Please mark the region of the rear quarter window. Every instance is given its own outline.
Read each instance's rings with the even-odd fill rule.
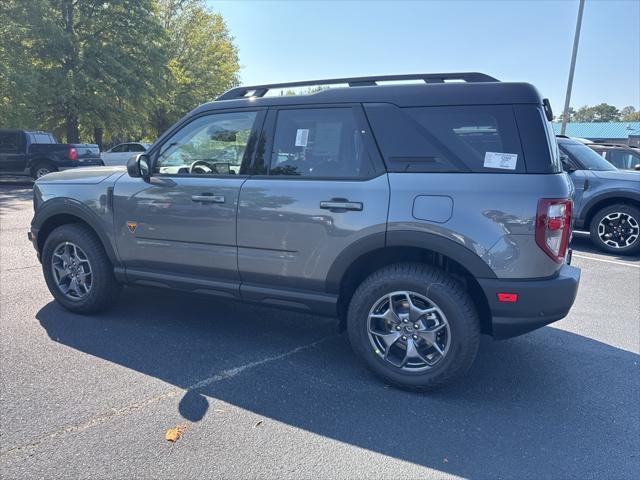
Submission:
[[[367,115],[379,146],[390,171],[421,172],[465,172],[510,173],[526,171],[524,157],[512,106],[493,105],[437,107],[410,107],[402,108],[387,104],[365,105]],[[509,159],[505,168],[495,168],[495,158],[502,155]]]

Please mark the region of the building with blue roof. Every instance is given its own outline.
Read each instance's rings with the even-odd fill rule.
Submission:
[[[565,133],[567,136],[587,139],[599,143],[614,143],[640,146],[640,122],[568,122]],[[561,123],[553,123],[554,132],[560,135]]]

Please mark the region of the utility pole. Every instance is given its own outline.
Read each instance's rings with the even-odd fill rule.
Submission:
[[[566,126],[568,119],[568,113],[569,107],[574,74],[578,47],[585,0],[580,0],[577,21],[573,45],[573,49],[568,82],[563,113],[562,117],[561,134],[565,135]]]

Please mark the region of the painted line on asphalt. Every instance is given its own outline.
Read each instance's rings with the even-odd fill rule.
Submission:
[[[34,265],[27,266],[21,267],[17,267],[6,269],[1,269],[0,271],[3,272],[9,272],[22,270],[41,267],[41,265],[40,264],[36,264]]]
[[[596,261],[607,263],[615,264],[635,268],[640,268],[640,264],[636,264],[625,262],[613,260],[603,259],[600,258],[573,253],[572,256],[573,257],[581,258]]]
[[[215,383],[232,378],[247,370],[255,368],[271,362],[283,359],[305,350],[311,349],[331,339],[337,338],[339,335],[331,335],[311,343],[300,346],[286,352],[251,362],[226,370],[197,382],[185,388],[177,388],[132,404],[123,407],[113,408],[106,412],[79,423],[68,425],[52,432],[44,434],[28,442],[1,450],[0,457],[12,454],[16,454],[28,449],[30,452],[44,442],[65,435],[83,431],[106,423],[113,419],[124,416],[154,404],[185,394],[190,391],[201,389]]]

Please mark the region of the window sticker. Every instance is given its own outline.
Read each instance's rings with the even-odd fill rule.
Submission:
[[[308,143],[309,131],[309,129],[297,129],[296,135],[295,146],[298,147],[306,147]]]
[[[484,168],[492,168],[512,170],[516,169],[518,155],[514,154],[494,152],[486,152],[484,159]]]

